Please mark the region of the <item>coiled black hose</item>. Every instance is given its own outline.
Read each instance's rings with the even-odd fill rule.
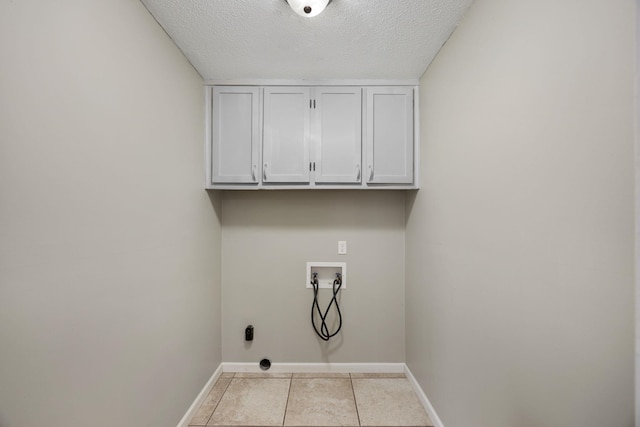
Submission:
[[[327,308],[323,314],[318,302],[319,282],[318,284],[317,274],[314,273],[311,283],[314,291],[314,299],[311,311],[311,319],[313,327],[316,333],[322,340],[327,341],[338,333],[342,326],[342,317],[337,298],[338,293],[342,285],[342,279],[339,273],[336,274],[336,278],[333,283],[333,296]],[[334,304],[338,315],[339,321],[338,327],[336,331],[330,334],[326,321],[329,311]],[[317,312],[321,320],[320,330],[316,325],[314,314]]]

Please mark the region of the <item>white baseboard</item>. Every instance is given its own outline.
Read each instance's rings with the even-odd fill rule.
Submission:
[[[412,385],[415,392],[430,418],[433,423],[434,427],[444,427],[443,423],[438,416],[434,408],[431,404],[429,400],[417,381],[407,366],[405,364],[405,374]]]
[[[178,424],[177,427],[187,427],[190,421],[196,413],[222,373],[223,369],[222,363],[212,375],[198,395],[187,411]]]
[[[299,373],[303,372],[312,373],[328,372],[333,373],[404,373],[406,366],[404,363],[272,363],[268,373]],[[255,373],[264,372],[260,368],[258,363],[235,363],[223,362],[222,365],[223,372],[246,372]]]

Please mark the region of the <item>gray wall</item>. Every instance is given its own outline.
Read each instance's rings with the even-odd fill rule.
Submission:
[[[220,361],[220,227],[215,205],[203,189],[203,107],[202,80],[138,0],[67,0],[52,2],[24,0],[0,2],[0,287],[0,426],[175,426]]]
[[[478,0],[421,80],[422,136],[422,189],[408,201],[406,239],[407,362],[447,427],[633,426],[633,328],[634,322],[633,235],[634,5],[628,0],[594,1],[570,0]]]
[[[636,298],[635,310],[636,316],[636,339],[635,343],[636,352],[635,365],[636,369],[635,376],[635,403],[636,427],[640,427],[640,257],[637,255],[640,254],[640,120],[638,120],[638,112],[640,112],[640,98],[638,95],[638,89],[640,86],[640,55],[638,51],[640,44],[640,0],[635,1],[636,8],[635,21],[636,47],[635,62],[636,66],[635,71],[635,77],[636,89],[635,93],[636,131],[635,138],[636,142],[635,169],[635,225],[636,229],[635,240],[635,268]]]
[[[257,362],[266,355],[274,362],[404,362],[404,192],[324,191],[276,192],[225,192],[223,196],[223,360],[229,362]],[[347,287],[342,293],[341,304],[344,320],[342,333],[326,343],[315,336],[310,321],[312,290],[306,287],[306,261],[343,261],[347,263]],[[243,331],[248,323],[255,326],[255,341],[250,345],[245,345]],[[347,240],[348,255],[337,255],[337,240]]]

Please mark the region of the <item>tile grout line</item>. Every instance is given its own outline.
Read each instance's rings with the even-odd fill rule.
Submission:
[[[285,423],[288,406],[289,401],[291,392],[293,376],[293,373],[290,378],[290,382],[287,397],[287,401],[285,405],[285,410],[283,416],[282,426],[284,426],[284,422]]]
[[[235,377],[235,372],[231,378],[230,378],[229,382],[222,393],[211,414],[207,420],[205,427],[209,425],[209,421],[210,421],[212,417],[227,391],[232,382]],[[219,377],[216,383],[221,379]],[[215,383],[214,386],[215,388]]]
[[[353,378],[351,373],[349,373],[349,376],[351,387],[354,400],[355,410],[356,408],[356,413],[358,420],[358,425],[360,426],[362,425],[360,420],[357,402],[353,385]]]

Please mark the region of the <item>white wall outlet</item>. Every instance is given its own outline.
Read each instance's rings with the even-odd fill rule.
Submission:
[[[347,242],[345,241],[338,241],[338,254],[342,255],[347,254]]]

